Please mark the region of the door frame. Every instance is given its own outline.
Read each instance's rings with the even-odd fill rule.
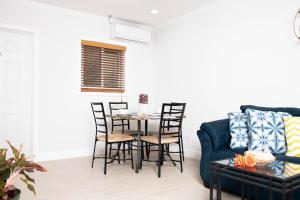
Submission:
[[[39,152],[38,147],[38,139],[39,121],[38,113],[39,97],[39,89],[38,85],[39,79],[39,57],[38,53],[39,47],[39,31],[34,29],[21,26],[2,23],[0,23],[0,29],[5,31],[12,32],[17,32],[21,34],[28,34],[32,35],[33,39],[33,63],[32,74],[33,78],[32,99],[32,114],[31,112],[32,120],[31,124],[32,130],[32,141],[33,147],[32,145],[33,160],[35,160],[35,162]]]

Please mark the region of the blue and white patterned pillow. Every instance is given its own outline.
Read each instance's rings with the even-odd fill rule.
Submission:
[[[247,114],[243,113],[235,112],[231,112],[233,113],[228,113],[230,129],[231,138],[230,147],[233,149],[243,148],[247,148],[248,147],[249,137],[248,133]]]
[[[285,162],[283,161],[275,160],[271,163],[267,165],[272,169],[273,173],[277,176],[282,176],[284,172],[285,166]]]
[[[260,111],[252,109],[247,109],[246,112],[248,116],[249,136],[249,142],[248,149],[254,151],[263,151],[268,150],[273,154],[277,154],[286,153],[287,149],[285,135],[284,122],[282,117],[287,116],[291,116],[290,114],[281,112],[264,111]]]

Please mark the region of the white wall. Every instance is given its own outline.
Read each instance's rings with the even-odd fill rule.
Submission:
[[[153,93],[152,62],[152,45],[148,46],[137,44],[112,41],[109,40],[109,28],[107,19],[104,17],[100,17],[36,3],[25,0],[0,0],[0,23],[20,26],[31,29],[37,30],[39,34],[38,43],[39,62],[38,65],[38,115],[37,144],[36,155],[38,160],[65,158],[74,156],[89,155],[93,147],[94,131],[94,126],[89,102],[94,101],[120,101],[120,95],[92,95],[80,94],[80,39],[89,39],[102,42],[108,42],[127,46],[126,57],[126,93],[124,99],[129,101],[132,110],[137,110],[138,94],[144,92],[148,93],[151,98]]]
[[[300,5],[298,0],[285,1],[281,0],[223,0],[182,17],[160,27],[155,32],[154,46],[155,52],[154,62],[155,70],[155,95],[157,100],[156,106],[165,101],[182,101],[187,102],[187,117],[184,123],[184,133],[185,149],[189,155],[199,156],[200,147],[196,132],[202,122],[225,118],[229,111],[239,111],[239,106],[243,104],[250,104],[270,106],[295,106],[300,107],[299,76],[300,72],[300,43],[294,36],[292,30],[292,20]]]
[[[127,91],[125,99],[129,101],[132,110],[137,110],[138,93],[147,92],[150,96],[150,102],[155,100],[155,108],[160,107],[161,102],[176,101],[182,101],[187,102],[187,117],[184,122],[184,138],[186,155],[198,157],[200,145],[195,133],[202,122],[226,117],[227,112],[239,110],[240,104],[253,104],[271,106],[299,106],[300,94],[297,87],[300,68],[300,44],[293,35],[292,28],[292,19],[300,4],[298,0],[285,1],[281,0],[223,0],[172,21],[156,29],[154,47],[135,44],[110,41],[109,36],[107,19],[105,18],[40,4],[24,0],[0,0],[0,23],[17,25],[37,30],[39,34],[38,44],[39,50],[38,112],[39,116],[37,135],[37,156],[38,160],[63,158],[90,154],[94,133],[94,126],[89,105],[90,101],[117,101],[121,98],[117,95],[84,95],[79,93],[80,81],[80,38],[126,45],[128,49],[126,57],[126,87]],[[153,51],[154,55],[154,70],[153,67]]]

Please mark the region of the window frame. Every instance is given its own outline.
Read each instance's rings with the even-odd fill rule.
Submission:
[[[99,42],[88,40],[81,39],[80,42],[80,92],[84,94],[98,93],[107,94],[111,93],[120,94],[125,94],[126,82],[126,75],[125,66],[126,64],[125,59],[126,51],[127,47],[125,46],[108,43]],[[82,65],[82,45],[84,45],[96,47],[109,49],[123,51],[124,57],[124,62],[123,71],[124,69],[123,76],[123,84],[124,84],[123,88],[101,88],[83,87],[82,82],[82,74],[83,70]]]

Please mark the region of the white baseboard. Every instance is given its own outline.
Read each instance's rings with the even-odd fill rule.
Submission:
[[[43,152],[39,153],[34,157],[34,161],[39,162],[54,160],[58,160],[72,158],[78,157],[91,156],[92,154],[91,149],[89,148],[83,148],[81,149],[76,149],[60,151],[52,152]]]
[[[91,148],[82,148],[80,149],[66,150],[62,151],[50,152],[43,152],[39,153],[34,157],[34,161],[37,162],[41,162],[55,160],[59,160],[72,158],[88,156],[91,156],[92,154]],[[184,150],[185,156],[186,157],[194,159],[200,160],[200,152],[194,149],[185,148]],[[99,151],[98,147],[97,150],[98,151]]]

